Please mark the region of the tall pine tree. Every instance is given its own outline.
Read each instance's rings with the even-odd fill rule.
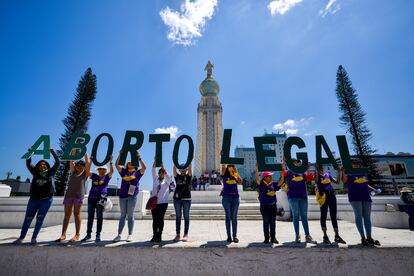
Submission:
[[[378,177],[375,161],[372,156],[376,151],[369,145],[369,141],[372,137],[372,134],[367,126],[365,118],[366,115],[358,101],[358,97],[357,93],[353,87],[351,82],[345,69],[340,65],[337,72],[336,81],[336,93],[339,103],[339,109],[342,114],[340,117],[341,124],[346,128],[347,132],[351,134],[352,138],[352,143],[355,153],[362,163],[364,167],[369,167],[369,177],[372,179]]]
[[[68,109],[68,112],[63,122],[65,129],[59,140],[59,144],[60,148],[57,153],[61,158],[71,137],[75,133],[85,133],[88,128],[88,123],[91,117],[91,108],[96,96],[97,89],[96,76],[92,73],[92,69],[88,68],[80,80],[73,100]],[[63,195],[64,193],[69,173],[69,162],[61,162],[61,165],[55,177],[56,185],[56,191],[57,195]]]

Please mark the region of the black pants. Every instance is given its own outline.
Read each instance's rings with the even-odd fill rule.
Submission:
[[[97,226],[96,235],[100,235],[102,229],[103,221],[103,211],[104,209],[102,205],[98,204],[99,200],[98,199],[96,200],[92,200],[88,201],[88,212],[87,231],[87,235],[91,235],[95,213],[96,211],[97,221]]]
[[[263,220],[263,228],[264,236],[265,240],[269,241],[269,229],[270,231],[270,237],[271,239],[275,239],[276,233],[276,220],[277,208],[276,204],[260,204],[260,210]]]
[[[338,229],[337,216],[337,202],[336,197],[334,192],[327,192],[326,195],[326,199],[324,205],[320,208],[321,214],[320,218],[320,222],[322,229],[326,229],[326,222],[328,210],[329,207],[330,218],[331,218],[332,225],[334,229]]]
[[[168,207],[168,203],[160,203],[162,204],[157,204],[155,209],[151,210],[153,221],[152,228],[153,226],[153,233],[154,237],[158,237],[161,238],[164,226],[164,218],[166,211]]]

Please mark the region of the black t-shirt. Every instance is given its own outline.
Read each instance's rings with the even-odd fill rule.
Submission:
[[[192,180],[191,176],[187,175],[183,176],[179,174],[178,173],[175,177],[176,186],[174,194],[174,199],[191,199],[191,180]]]

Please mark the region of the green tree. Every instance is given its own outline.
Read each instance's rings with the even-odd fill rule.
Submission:
[[[96,77],[93,73],[91,68],[88,68],[80,80],[76,91],[74,94],[74,98],[68,109],[67,116],[63,119],[63,123],[66,129],[59,139],[59,144],[60,148],[57,152],[60,157],[62,156],[71,137],[75,133],[86,133],[91,115],[92,104],[96,97],[97,89]],[[69,162],[62,162],[55,177],[56,185],[56,191],[57,195],[63,195],[64,193],[69,173]]]
[[[336,93],[339,103],[339,109],[341,113],[340,120],[341,124],[347,131],[351,135],[353,148],[356,155],[361,161],[363,166],[369,168],[369,175],[370,179],[377,178],[378,176],[377,170],[375,164],[375,160],[372,156],[376,151],[370,146],[369,141],[372,137],[372,133],[367,126],[366,119],[366,114],[363,110],[358,100],[358,95],[355,89],[354,89],[346,71],[342,65],[340,65],[337,72],[336,81]]]

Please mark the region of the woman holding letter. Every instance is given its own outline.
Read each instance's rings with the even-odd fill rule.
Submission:
[[[331,182],[338,184],[340,183],[340,169],[338,166],[337,173],[337,179],[333,178],[329,172],[325,173],[324,169],[322,164],[316,164],[315,179],[316,184],[317,182],[316,198],[320,206],[320,213],[321,211],[320,221],[321,227],[324,234],[323,239],[323,243],[330,244],[331,243],[327,234],[327,228],[326,224],[328,209],[329,207],[329,210],[331,221],[335,234],[335,242],[340,243],[347,244],[339,235],[338,225],[337,220],[337,202],[335,192]]]
[[[279,243],[276,238],[276,226],[277,204],[276,193],[280,188],[278,182],[274,182],[272,177],[273,173],[269,172],[262,172],[262,177],[260,180],[257,164],[256,167],[256,181],[258,184],[259,193],[260,209],[261,214],[263,219],[263,223],[264,243],[269,243],[269,242],[277,244]],[[270,235],[268,234],[270,229]]]
[[[33,219],[36,215],[36,223],[31,240],[31,244],[37,244],[37,238],[49,209],[53,201],[53,196],[55,192],[54,176],[60,164],[59,158],[53,149],[49,149],[53,156],[55,161],[55,162],[52,168],[46,160],[40,160],[34,167],[31,162],[31,157],[26,160],[26,166],[33,177],[30,186],[30,197],[27,206],[24,220],[19,238],[12,243],[17,244],[21,244],[23,241],[27,233]],[[30,147],[28,151],[31,151]]]
[[[82,240],[82,242],[89,241],[91,238],[92,228],[96,211],[97,221],[97,226],[95,242],[101,242],[100,234],[102,229],[103,221],[103,216],[104,206],[99,203],[102,199],[106,199],[107,191],[110,180],[114,171],[112,160],[112,155],[110,158],[110,170],[108,174],[106,165],[97,168],[97,173],[90,173],[91,175],[92,185],[88,197],[88,213],[87,228],[87,232],[86,236]],[[89,159],[92,160],[92,155]]]
[[[355,223],[357,227],[359,233],[361,237],[361,244],[365,246],[370,245],[380,245],[380,241],[372,239],[371,211],[372,200],[371,198],[370,191],[375,189],[369,185],[369,181],[366,175],[360,174],[353,174],[345,173],[345,169],[342,167],[342,179],[344,184],[347,184],[348,188],[348,198],[351,205],[353,209],[355,217]],[[360,163],[356,161],[352,161],[352,167],[357,168],[361,167]]]
[[[305,233],[306,243],[316,243],[311,236],[309,230],[307,215],[308,207],[308,198],[306,185],[306,181],[313,181],[313,175],[309,171],[309,166],[307,173],[296,173],[289,170],[287,172],[285,169],[285,162],[283,162],[280,183],[286,182],[288,186],[288,190],[287,192],[290,209],[292,213],[293,221],[295,232],[296,237],[294,242],[300,243],[301,241],[299,230],[299,216],[300,216]],[[302,162],[296,159],[292,161],[294,166],[300,166]]]
[[[171,179],[162,163],[157,175],[156,168],[156,159],[155,157],[152,169],[153,184],[153,188],[151,193],[151,197],[157,197],[157,202],[156,207],[151,211],[153,220],[153,236],[150,242],[162,242],[162,234],[164,227],[164,218],[166,211],[168,207],[168,200],[169,196]]]
[[[80,160],[76,161],[71,160],[69,161],[70,167],[70,174],[63,202],[64,206],[64,217],[61,236],[55,242],[60,242],[66,240],[66,233],[72,213],[72,211],[74,216],[75,222],[75,235],[68,242],[76,242],[80,240],[81,216],[81,210],[85,193],[85,183],[87,179],[90,175],[90,169],[91,163],[89,162],[88,155],[86,154],[84,155],[85,161]]]
[[[242,185],[242,180],[239,175],[235,166],[231,164],[226,165],[222,163],[221,170],[221,176],[223,184],[222,197],[222,204],[225,211],[225,220],[227,236],[227,242],[233,242],[237,243],[240,241],[237,237],[237,220],[238,210],[240,203],[239,194],[237,185]],[[231,229],[233,234],[231,236]]]
[[[115,242],[119,242],[121,239],[121,235],[123,231],[125,224],[126,217],[128,216],[128,235],[126,241],[131,243],[134,226],[134,213],[137,201],[137,196],[139,192],[139,182],[141,178],[144,174],[146,170],[145,164],[141,158],[139,153],[137,151],[137,160],[140,165],[140,169],[133,165],[129,160],[123,168],[119,163],[120,158],[122,154],[121,150],[116,161],[115,166],[117,170],[122,178],[121,187],[119,193],[119,202],[121,214],[119,221],[118,230],[118,235],[112,240]]]

